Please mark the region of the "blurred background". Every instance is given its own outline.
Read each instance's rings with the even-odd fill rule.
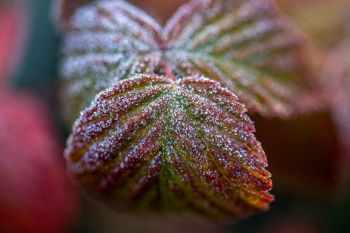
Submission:
[[[318,68],[326,89],[330,94],[330,104],[317,112],[290,120],[264,119],[258,116],[252,116],[257,128],[257,135],[267,154],[274,182],[273,193],[277,199],[272,204],[270,210],[236,222],[228,222],[218,225],[196,217],[172,216],[133,216],[116,213],[88,198],[71,183],[65,172],[62,152],[70,129],[64,123],[58,111],[57,91],[59,86],[58,77],[61,38],[53,22],[52,11],[53,1],[45,0],[0,0],[0,232],[9,233],[58,233],[163,232],[191,232],[314,233],[350,232],[350,195],[349,190],[350,131],[350,80],[350,63],[350,0],[277,0],[280,10],[303,30],[310,39],[310,58]],[[133,2],[163,23],[185,0],[133,0]]]

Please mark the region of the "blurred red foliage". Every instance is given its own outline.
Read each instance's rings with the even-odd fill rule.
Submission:
[[[283,12],[293,20],[312,40],[315,46],[322,50],[323,49],[328,48],[336,43],[338,43],[339,39],[343,37],[344,25],[350,14],[350,0],[275,0]]]
[[[76,207],[76,202],[73,190],[68,180],[65,176],[63,165],[58,159],[61,154],[61,149],[57,142],[53,127],[48,119],[48,114],[45,110],[44,105],[40,104],[31,96],[24,94],[16,94],[3,91],[0,95],[0,173],[0,232],[9,232],[42,233],[61,232],[72,218]]]
[[[0,232],[13,233],[54,233],[62,232],[74,219],[77,206],[77,199],[73,188],[65,174],[63,162],[58,158],[62,158],[62,149],[45,105],[27,93],[13,92],[7,89],[7,80],[20,54],[21,48],[24,43],[26,12],[22,6],[10,4],[0,5]]]

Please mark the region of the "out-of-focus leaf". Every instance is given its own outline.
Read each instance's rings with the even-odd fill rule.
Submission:
[[[183,75],[203,74],[222,83],[236,92],[239,97],[250,109],[255,110],[264,115],[288,116],[298,108],[300,98],[309,91],[307,81],[309,73],[306,68],[307,64],[304,59],[303,40],[293,27],[281,16],[274,5],[269,0],[222,0],[218,1],[210,0],[201,0],[199,1],[192,1],[182,7],[168,23],[164,30],[164,35],[169,50],[164,54],[167,60],[178,74]],[[295,96],[299,96],[297,101]]]
[[[269,116],[287,116],[298,111],[304,103],[303,99],[311,90],[308,64],[304,60],[303,40],[299,34],[279,13],[274,5],[268,0],[215,0],[206,0],[192,1],[182,6],[169,21],[164,29],[144,12],[123,0],[101,0],[79,8],[70,21],[69,29],[65,35],[65,42],[62,75],[64,80],[63,97],[63,107],[70,121],[76,118],[80,110],[100,91],[109,86],[118,79],[124,79],[135,73],[164,73],[162,68],[165,63],[178,78],[193,75],[204,75],[219,82],[233,90],[250,109]]]
[[[93,102],[91,106],[82,112],[80,119],[76,122],[65,153],[70,172],[89,190],[105,193],[104,198],[112,201],[115,208],[126,207],[134,209],[180,210],[187,209],[215,218],[226,217],[240,217],[256,211],[267,209],[273,198],[268,192],[271,188],[270,173],[265,170],[267,163],[265,153],[254,136],[254,126],[246,114],[246,108],[237,102],[237,97],[217,82],[201,77],[192,77],[174,81],[155,75],[138,75],[129,79],[117,82],[114,86],[100,93]]]
[[[281,7],[282,11],[292,18],[300,28],[308,34],[316,46],[320,49],[331,46],[338,42],[343,36],[343,28],[347,18],[349,18],[350,0],[337,0],[333,1],[327,0],[276,0],[277,4]],[[327,15],[327,17],[323,16]]]
[[[130,74],[139,73],[156,73],[161,59],[161,39],[160,34],[161,28],[156,22],[142,11],[124,1],[101,1],[94,4],[88,5],[80,8],[72,19],[70,29],[65,36],[65,45],[63,49],[64,55],[61,74],[64,80],[63,94],[62,98],[63,110],[70,122],[74,121],[78,116],[79,111],[92,100],[97,93],[112,85],[117,80],[121,77],[128,78]]]
[[[77,205],[75,196],[71,185],[65,175],[64,166],[59,159],[60,155],[60,148],[53,127],[48,119],[48,114],[45,110],[44,106],[31,96],[26,94],[10,93],[1,89],[0,96],[0,186],[0,232],[6,232],[15,233],[19,232],[34,233],[59,233],[64,231],[69,224],[73,222]]]
[[[257,130],[257,135],[269,157],[270,170],[274,175],[274,186],[277,190],[281,190],[299,196],[307,196],[313,199],[319,198],[322,199],[334,197],[344,191],[344,178],[349,175],[350,163],[349,157],[343,155],[350,153],[350,131],[349,127],[350,115],[350,85],[346,69],[349,67],[349,43],[345,42],[337,48],[332,50],[331,56],[324,56],[320,72],[324,78],[320,84],[320,91],[324,96],[324,100],[329,108],[318,113],[286,121],[274,120],[266,120],[258,117],[254,119]]]

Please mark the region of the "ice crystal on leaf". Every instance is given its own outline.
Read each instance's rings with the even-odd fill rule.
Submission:
[[[64,94],[63,99],[64,109],[67,113],[68,118],[72,121],[77,117],[79,112],[83,106],[89,103],[98,92],[108,87],[120,78],[128,78],[131,74],[140,73],[155,73],[161,59],[160,46],[161,41],[160,34],[160,27],[155,21],[140,10],[133,6],[123,1],[101,1],[93,4],[89,4],[78,9],[69,26],[68,32],[65,36],[64,57],[62,67],[62,75],[64,79]]]
[[[64,57],[62,67],[62,74],[64,81],[64,91],[63,102],[67,117],[71,122],[77,117],[80,110],[90,102],[97,93],[105,89],[119,79],[124,79],[138,73],[153,73],[162,74],[164,63],[177,78],[195,75],[204,75],[219,82],[234,91],[238,96],[250,109],[269,116],[287,116],[297,111],[302,97],[309,88],[307,66],[303,58],[302,38],[294,28],[279,13],[275,6],[268,0],[193,0],[181,7],[163,28],[153,19],[141,10],[122,0],[101,0],[80,6],[69,20],[65,18],[69,23],[64,31],[65,35]],[[64,1],[62,9],[69,8],[68,1]]]
[[[268,192],[271,188],[270,173],[265,170],[267,163],[265,154],[254,134],[254,126],[246,114],[246,109],[229,89],[222,87],[218,82],[202,77],[189,77],[173,81],[167,77],[155,75],[136,75],[131,78],[117,82],[111,87],[102,92],[95,98],[90,107],[83,111],[80,117],[76,122],[65,153],[70,172],[90,191],[104,193],[104,197],[117,202],[116,207],[125,207],[133,209],[181,210],[188,209],[213,218],[229,217],[240,217],[259,210],[265,210],[273,198]]]
[[[61,69],[62,79],[62,103],[67,120],[72,122],[77,118],[65,152],[69,170],[82,185],[92,192],[102,193],[105,199],[111,200],[114,206],[128,209],[179,210],[187,209],[215,218],[227,216],[240,217],[259,210],[266,210],[273,197],[268,193],[271,188],[270,173],[265,169],[267,163],[265,154],[254,135],[254,126],[246,114],[246,107],[265,116],[287,116],[297,112],[311,86],[308,79],[310,68],[303,58],[305,54],[302,36],[280,14],[273,3],[268,0],[193,0],[183,5],[163,27],[143,11],[123,0],[69,1],[61,0],[58,15],[64,38],[63,56]]]
[[[165,54],[166,59],[172,66],[175,71],[182,75],[204,74],[210,78],[218,81],[235,91],[239,97],[250,109],[255,110],[264,115],[274,115],[285,116],[289,115],[298,109],[294,96],[302,94],[302,90],[308,86],[304,71],[305,64],[300,55],[303,51],[301,44],[301,38],[295,30],[279,13],[270,0],[201,0],[199,1],[192,1],[180,8],[165,27],[163,34],[169,49]]]

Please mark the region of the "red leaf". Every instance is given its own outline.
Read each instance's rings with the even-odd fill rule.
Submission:
[[[0,232],[50,233],[62,232],[73,219],[76,206],[76,200],[71,186],[65,174],[63,164],[59,161],[60,149],[51,124],[47,118],[47,114],[42,105],[30,96],[23,94],[12,94],[2,91],[0,95],[0,185],[1,189],[0,194]]]
[[[217,82],[204,78],[192,77],[174,81],[155,75],[138,75],[129,79],[115,83],[111,88],[101,92],[87,109],[82,112],[80,119],[76,122],[65,153],[70,171],[80,183],[91,191],[104,193],[104,199],[111,200],[113,207],[124,207],[134,209],[182,210],[187,209],[214,218],[227,216],[240,217],[259,210],[266,210],[273,198],[268,192],[271,188],[270,173],[265,170],[267,163],[265,153],[254,136],[254,126],[246,114],[246,108],[237,102],[237,97]]]

